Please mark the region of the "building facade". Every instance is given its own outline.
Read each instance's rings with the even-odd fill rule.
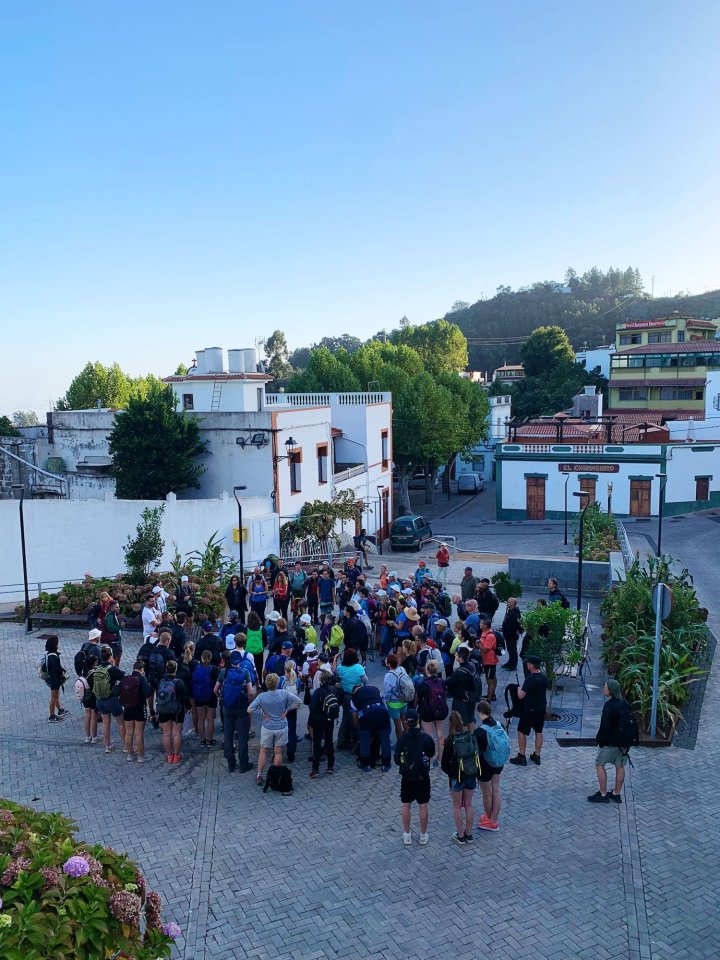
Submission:
[[[495,452],[498,443],[506,440],[508,429],[508,424],[511,418],[511,395],[488,397],[490,411],[487,440],[476,445],[468,457],[457,457],[454,463],[451,479],[456,479],[462,473],[474,472],[483,477],[486,482],[493,480],[495,476]]]

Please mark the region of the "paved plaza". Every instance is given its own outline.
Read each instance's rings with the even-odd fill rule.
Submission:
[[[249,958],[425,960],[446,955],[463,960],[487,953],[498,960],[621,960],[709,960],[718,956],[718,799],[717,677],[711,678],[704,705],[704,719],[696,749],[637,750],[621,807],[591,806],[584,797],[595,789],[592,748],[561,748],[548,736],[541,767],[506,768],[502,780],[504,804],[499,834],[477,832],[474,846],[460,849],[449,842],[453,828],[445,776],[434,769],[429,846],[402,847],[396,773],[362,775],[348,754],[340,754],[335,777],[311,781],[303,744],[295,764],[296,795],[263,794],[250,774],[228,774],[219,748],[209,751],[191,745],[181,766],[163,764],[158,733],[148,729],[150,764],[130,766],[120,751],[106,756],[100,746],[84,746],[79,707],[68,684],[65,700],[71,714],[63,725],[47,725],[46,689],[36,677],[34,663],[42,642],[18,625],[0,625],[0,772],[3,796],[43,809],[61,811],[77,820],[82,838],[107,843],[136,859],[167,902],[166,912],[185,932],[176,954],[186,960]],[[64,631],[60,649],[69,668],[83,633]],[[125,657],[130,661],[139,641],[129,637]]]

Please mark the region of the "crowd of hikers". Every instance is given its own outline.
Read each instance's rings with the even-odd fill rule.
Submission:
[[[287,570],[281,562],[267,562],[245,580],[233,575],[225,592],[229,610],[224,620],[203,620],[194,641],[193,595],[185,576],[171,597],[160,581],[147,597],[141,614],[143,642],[130,668],[123,663],[122,628],[116,601],[104,593],[91,611],[92,627],[73,660],[75,694],[82,707],[86,745],[102,743],[105,753],[114,752],[113,724],[127,763],[146,763],[146,724],[161,733],[163,754],[168,764],[181,764],[184,742],[193,739],[205,750],[221,741],[229,772],[255,770],[257,785],[291,795],[298,748],[306,741],[310,779],[334,774],[336,751],[351,752],[363,774],[400,769],[403,843],[412,845],[411,804],[418,803],[421,846],[427,843],[432,768],[439,767],[448,778],[457,844],[473,843],[474,794],[479,787],[483,805],[477,828],[497,833],[501,808],[500,779],[505,763],[527,767],[527,741],[534,736],[530,762],[540,766],[548,684],[539,659],[524,650],[522,619],[515,599],[508,600],[501,628],[492,624],[500,604],[486,579],[477,580],[468,566],[457,594],[448,594],[443,576],[436,577],[422,559],[413,575],[403,578],[383,564],[371,582],[352,556],[336,571],[328,564],[306,571],[299,562]],[[627,751],[609,749],[623,712],[617,705],[605,717],[605,753],[597,758],[600,789],[592,802],[619,801]],[[59,723],[68,715],[59,698],[69,674],[60,662],[57,637],[50,636],[37,670],[50,689],[50,722]],[[523,672],[506,689],[505,718],[517,717],[518,751],[513,758],[506,726],[494,717],[498,667],[506,654],[503,670]],[[600,760],[616,766],[616,787],[610,796],[603,787]],[[259,747],[255,767],[250,761],[249,744],[255,738]],[[306,709],[304,734],[298,735],[298,711]]]

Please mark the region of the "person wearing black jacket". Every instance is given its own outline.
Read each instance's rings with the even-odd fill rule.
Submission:
[[[225,651],[225,644],[222,639],[214,633],[214,626],[210,620],[203,622],[201,629],[202,633],[200,639],[196,644],[195,653],[195,659],[199,662],[204,651],[209,650],[212,655],[212,662],[213,666],[219,667]]]
[[[177,661],[181,660],[187,637],[185,626],[187,617],[185,613],[180,612],[175,616],[175,620],[170,624],[172,632],[170,645]]]
[[[45,665],[46,677],[45,681],[50,690],[49,715],[49,722],[62,722],[68,711],[60,706],[60,689],[66,680],[66,673],[61,664],[58,650],[59,638],[55,635],[51,635],[46,639],[45,648]]]
[[[357,618],[357,610],[352,601],[345,606],[345,618],[343,624],[344,644],[346,649],[351,647],[357,651],[362,664],[365,665],[369,639],[366,626],[362,621]]]
[[[247,603],[248,591],[239,576],[233,574],[225,591],[225,597],[229,611],[235,611],[241,616],[247,612]]]
[[[505,639],[505,643],[509,658],[507,662],[501,668],[508,671],[513,671],[517,670],[518,662],[518,641],[522,632],[522,626],[521,615],[517,605],[517,599],[513,597],[508,599],[505,616],[502,625],[502,632]]]
[[[319,774],[321,756],[324,748],[328,763],[327,774],[333,774],[335,758],[333,739],[335,721],[326,716],[324,708],[326,698],[330,693],[337,698],[339,703],[342,698],[342,693],[336,689],[334,676],[329,665],[324,665],[319,669],[320,679],[320,686],[313,693],[310,700],[308,724],[312,731],[312,767],[309,778],[316,779]]]
[[[630,708],[627,702],[622,697],[620,685],[617,680],[610,679],[605,682],[603,691],[606,698],[596,739],[599,748],[596,757],[596,768],[599,790],[587,798],[591,803],[622,803],[621,793],[625,777],[625,766],[628,761],[628,754],[617,745],[617,736],[622,718]],[[615,784],[611,793],[607,794],[607,763],[615,766]]]
[[[152,696],[152,689],[144,674],[144,663],[140,660],[136,660],[130,677],[122,678],[119,695],[123,711],[125,726],[125,750],[127,755],[126,760],[131,763],[136,755],[139,764],[146,762],[144,739],[144,732],[147,719],[147,712],[146,703],[148,698]],[[136,686],[138,702],[135,706],[127,706],[123,704],[123,698],[133,697]]]
[[[478,606],[478,611],[480,618],[487,617],[491,622],[499,606],[499,602],[495,594],[490,587],[490,581],[486,578],[482,578],[478,584],[475,596]]]
[[[474,726],[475,706],[477,699],[475,681],[475,669],[470,660],[470,649],[464,646],[459,646],[456,652],[456,659],[453,672],[446,681],[446,691],[452,698],[451,710],[458,712],[462,718],[466,730],[472,730]]]

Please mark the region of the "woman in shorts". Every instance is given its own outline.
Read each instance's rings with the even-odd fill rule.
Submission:
[[[212,664],[212,651],[204,650],[201,655],[200,662],[194,661],[191,667],[192,673],[190,692],[197,711],[198,721],[198,730],[201,741],[201,746],[208,747],[217,744],[214,738],[215,716],[218,703],[218,699],[214,692],[220,670]]]
[[[183,724],[187,706],[189,702],[187,689],[182,681],[177,676],[177,665],[175,661],[171,660],[166,663],[165,672],[159,682],[156,694],[156,707],[159,721],[162,731],[163,747],[168,763],[176,764],[180,763],[182,758],[180,753]]]
[[[98,719],[97,702],[93,689],[93,679],[94,673],[98,665],[98,660],[96,656],[88,654],[85,659],[85,665],[84,676],[88,686],[85,697],[82,701],[82,705],[84,709],[84,722],[85,744],[93,744],[99,741],[97,734]]]
[[[101,661],[99,666],[93,674],[93,688],[97,701],[97,709],[102,719],[105,753],[111,753],[114,749],[111,737],[111,718],[115,718],[124,751],[125,733],[123,715],[123,709],[118,698],[117,685],[124,676],[123,672],[112,663],[112,648],[104,644],[101,648]]]
[[[463,718],[457,711],[453,711],[450,716],[449,735],[444,745],[441,768],[448,776],[456,830],[452,837],[453,841],[460,845],[473,842],[472,830],[474,813],[473,804],[474,792],[477,786],[477,777],[464,775],[460,768],[460,763],[454,748],[455,737],[464,734],[465,726]]]
[[[144,731],[147,718],[147,699],[152,696],[152,689],[144,674],[144,664],[143,660],[137,660],[129,677],[125,677],[120,683],[119,699],[123,707],[123,717],[125,724],[125,750],[127,754],[127,761],[132,762],[137,756],[137,762],[143,764],[146,760],[144,742]]]
[[[499,784],[500,776],[504,766],[495,767],[489,764],[485,758],[485,753],[488,749],[488,730],[498,725],[492,717],[492,706],[487,700],[480,700],[477,708],[480,720],[480,724],[475,728],[475,735],[482,760],[479,780],[483,798],[484,812],[477,825],[481,829],[495,832],[499,830],[498,819],[501,806]]]

